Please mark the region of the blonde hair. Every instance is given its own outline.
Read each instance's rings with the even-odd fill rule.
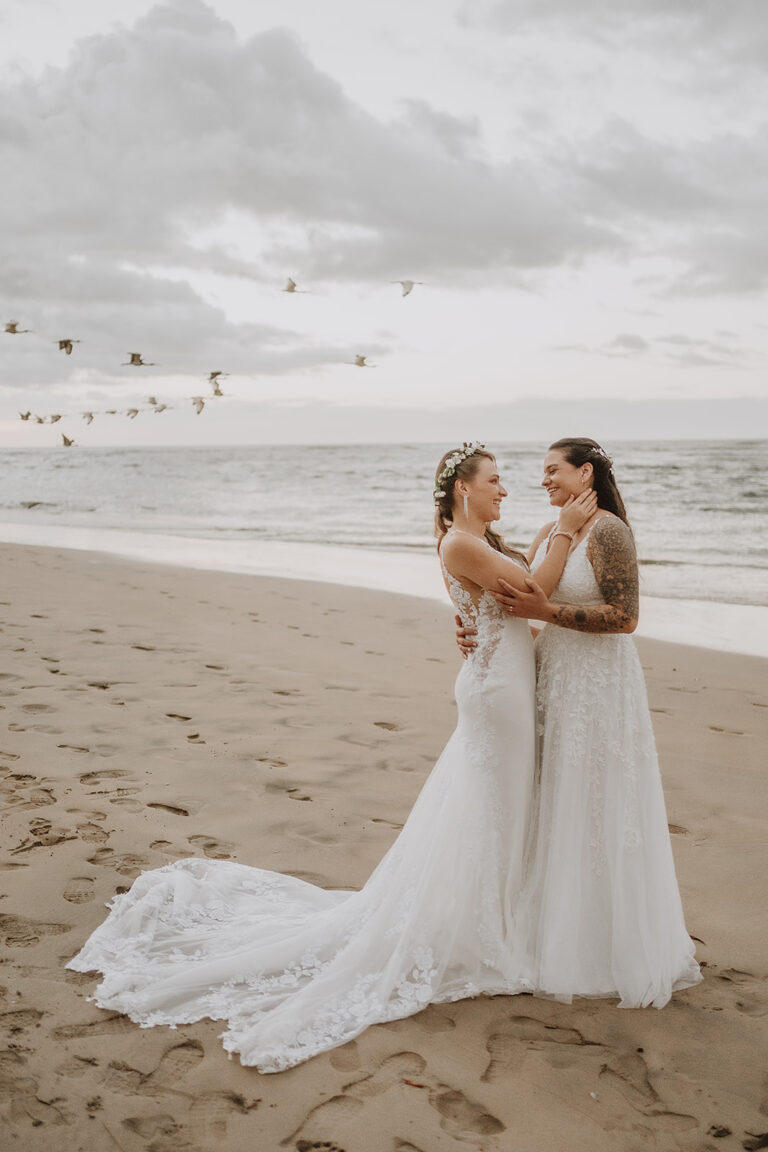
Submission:
[[[444,454],[436,468],[435,491],[435,514],[434,526],[438,549],[444,536],[453,525],[453,507],[455,483],[459,479],[469,481],[476,475],[481,459],[486,458],[495,462],[495,455],[484,448],[478,448],[470,455],[465,457],[456,464],[450,475],[441,479],[449,459],[460,453],[461,449],[452,449]],[[486,524],[485,539],[496,551],[522,562],[528,568],[527,559],[523,554],[507,545],[502,536]]]

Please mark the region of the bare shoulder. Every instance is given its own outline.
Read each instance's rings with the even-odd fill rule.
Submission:
[[[487,547],[487,543],[482,539],[470,533],[453,531],[446,534],[441,544],[441,551],[444,557],[448,555],[460,560],[465,557],[471,557],[477,555],[478,551],[484,551]]]

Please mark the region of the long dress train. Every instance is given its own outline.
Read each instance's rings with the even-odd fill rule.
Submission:
[[[632,636],[621,634],[587,634],[547,624],[537,639],[539,733],[540,737],[540,804],[533,881],[529,894],[537,991],[567,1001],[573,996],[619,996],[623,1007],[664,1006],[674,990],[695,984],[701,978],[692,942],[686,931],[674,867],[661,782],[643,672]],[[587,555],[587,534],[572,551],[552,602],[587,605],[605,603]],[[534,559],[534,569],[547,552],[545,541]]]
[[[505,617],[487,593],[477,602],[446,573],[451,595],[461,616],[478,628],[478,649],[463,665],[456,681],[458,725],[422,790],[399,837],[360,892],[327,891],[293,877],[225,861],[186,859],[140,875],[129,892],[114,898],[109,915],[67,967],[80,971],[98,970],[105,975],[93,998],[99,1006],[125,1013],[142,1026],[183,1024],[207,1017],[227,1020],[223,1047],[264,1072],[277,1072],[350,1040],[371,1024],[413,1015],[430,1002],[454,1000],[483,993],[514,993],[531,987],[519,942],[525,937],[516,918],[531,819],[535,762],[535,660],[527,623]]]

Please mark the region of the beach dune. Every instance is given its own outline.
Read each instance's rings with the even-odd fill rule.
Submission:
[[[454,725],[452,686],[459,664],[449,607],[432,601],[327,584],[173,568],[51,548],[2,545],[1,624],[5,656],[0,673],[0,788],[3,794],[0,869],[1,1147],[32,1152],[209,1152],[305,1152],[318,1147],[335,1152],[560,1152],[768,1147],[768,965],[765,735],[768,724],[768,661],[640,640],[660,754],[680,888],[705,979],[661,1010],[618,1011],[612,1002],[581,1001],[567,1006],[527,996],[486,998],[430,1007],[413,1018],[370,1029],[357,1040],[285,1073],[265,1077],[228,1059],[219,1042],[220,1022],[144,1030],[87,1002],[96,978],[63,967],[105,915],[104,904],[143,870],[192,854],[289,872],[324,887],[359,888],[392,842]]]

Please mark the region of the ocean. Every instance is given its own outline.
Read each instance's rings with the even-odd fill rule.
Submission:
[[[435,466],[447,444],[397,445],[30,449],[0,449],[4,480],[0,494],[0,540],[95,549],[185,565],[323,579],[444,598],[434,555],[432,492]],[[607,444],[637,541],[643,595],[651,616],[658,617],[663,602],[683,626],[690,642],[706,643],[713,621],[721,629],[768,629],[768,441],[638,442]],[[552,513],[540,482],[545,443],[492,444],[508,494],[499,526],[510,543],[524,549]],[[752,652],[750,644],[724,638],[714,645]],[[704,617],[697,636],[697,604]]]

